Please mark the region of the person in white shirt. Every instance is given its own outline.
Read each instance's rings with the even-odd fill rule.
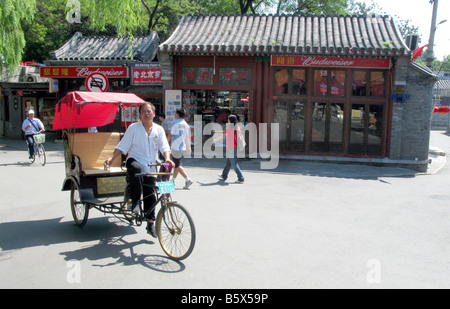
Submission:
[[[126,131],[122,139],[116,147],[112,156],[105,161],[106,170],[118,156],[124,155],[128,155],[126,162],[127,171],[129,176],[130,192],[130,197],[132,201],[132,206],[133,212],[139,212],[139,202],[141,195],[141,189],[140,178],[134,176],[138,173],[144,173],[155,172],[155,167],[150,167],[149,164],[155,164],[158,158],[158,151],[162,152],[166,162],[173,166],[175,165],[170,158],[170,148],[163,128],[159,125],[153,122],[155,115],[155,108],[153,104],[146,102],[139,107],[140,121],[133,124]],[[153,187],[144,186],[143,193],[147,197],[144,201],[144,211],[147,212],[153,205],[156,201]],[[156,234],[154,225],[155,217],[155,212],[153,208],[147,224],[147,230],[149,234],[156,238]],[[149,184],[154,186],[156,183],[156,177],[144,177],[144,181]]]
[[[34,118],[34,112],[31,108],[28,112],[28,117],[23,121],[22,125],[22,129],[28,142],[29,156],[30,160],[31,159],[34,153],[34,141],[33,136],[39,132],[40,131],[45,131],[44,125],[43,124],[38,118]]]
[[[185,111],[182,109],[177,109],[174,116],[175,120],[172,125],[170,133],[168,139],[171,144],[172,161],[175,163],[175,167],[173,177],[173,182],[175,182],[177,175],[180,174],[185,178],[185,184],[184,189],[188,189],[193,182],[188,176],[184,168],[181,163],[182,157],[185,153],[190,153],[191,151],[190,127],[184,119],[185,115]]]

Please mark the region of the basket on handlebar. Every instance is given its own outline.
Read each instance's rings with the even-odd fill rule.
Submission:
[[[35,143],[40,144],[46,143],[45,142],[45,134],[36,134],[33,136]]]

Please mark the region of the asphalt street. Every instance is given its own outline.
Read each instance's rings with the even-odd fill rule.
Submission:
[[[186,170],[194,182],[189,190],[182,190],[182,182],[177,180],[175,199],[185,206],[193,217],[197,232],[196,246],[191,256],[179,263],[167,258],[156,240],[147,235],[144,227],[131,226],[116,217],[92,210],[85,228],[75,227],[70,210],[69,193],[60,190],[64,179],[64,157],[60,143],[47,142],[48,163],[43,167],[38,163],[28,164],[25,142],[0,138],[0,288],[106,288],[231,289],[353,288],[372,289],[397,288],[450,288],[449,240],[450,236],[450,168],[445,159],[450,153],[450,137],[442,131],[432,131],[430,158],[432,162],[428,173],[418,173],[409,169],[363,165],[281,161],[277,170],[261,171],[257,160],[242,160],[241,165],[245,178],[245,184],[237,184],[232,170],[228,182],[220,182],[217,177],[225,163],[223,159],[185,159]]]

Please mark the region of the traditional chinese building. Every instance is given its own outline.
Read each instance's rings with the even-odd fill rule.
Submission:
[[[93,36],[95,37],[86,37],[77,31],[73,37],[57,50],[50,54],[50,59],[44,62],[47,66],[41,67],[40,73],[41,77],[50,78],[58,88],[58,98],[62,97],[69,91],[99,91],[132,92],[137,94],[144,99],[154,103],[159,112],[163,110],[162,103],[163,94],[160,68],[157,57],[157,51],[160,41],[156,32],[152,32],[148,37],[136,37],[132,42],[127,38]],[[132,121],[138,120],[130,114],[128,118]]]
[[[24,120],[26,119],[28,110],[33,109],[37,115],[46,127],[51,126],[51,122],[53,118],[54,108],[56,101],[56,94],[49,91],[49,79],[40,77],[40,63],[24,62],[15,70],[4,70],[0,76],[0,136],[16,139],[21,139],[23,136],[21,127]],[[49,141],[55,136],[47,135]]]
[[[159,56],[165,89],[172,89],[181,91],[183,105],[189,113],[188,120],[193,120],[193,115],[201,114],[205,122],[213,121],[220,122],[227,111],[237,114],[242,122],[267,123],[278,123],[280,128],[280,150],[285,158],[312,160],[361,162],[406,166],[419,170],[427,170],[432,93],[435,75],[410,62],[410,51],[404,42],[392,16],[360,16],[234,15],[230,16],[214,15],[183,16],[171,37],[161,44]]]

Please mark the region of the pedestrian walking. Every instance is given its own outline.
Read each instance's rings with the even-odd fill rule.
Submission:
[[[240,168],[237,160],[238,144],[238,137],[240,133],[240,129],[237,125],[237,117],[234,115],[229,115],[228,118],[228,123],[224,135],[213,142],[221,141],[226,138],[226,142],[227,154],[226,164],[221,174],[219,174],[219,178],[224,181],[227,180],[229,172],[232,166],[238,178],[237,183],[244,183],[244,177]]]
[[[182,189],[187,189],[194,183],[189,177],[182,165],[182,159],[183,155],[191,153],[191,141],[190,128],[186,121],[184,120],[185,116],[185,111],[182,109],[177,109],[174,116],[175,120],[173,123],[168,137],[169,143],[171,143],[171,150],[172,160],[175,164],[173,176],[174,184],[179,173],[185,178],[185,185]]]

